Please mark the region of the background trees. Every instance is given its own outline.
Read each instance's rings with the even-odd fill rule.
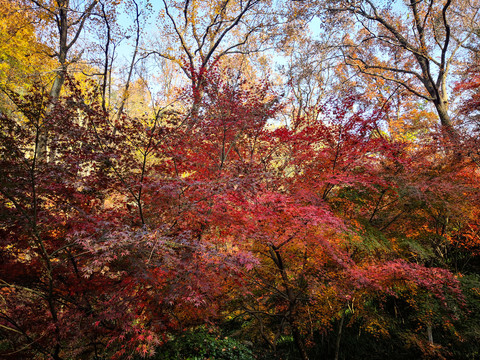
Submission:
[[[374,3],[289,4],[286,10],[267,2],[171,3],[146,11],[140,3],[132,2],[134,31],[122,35],[109,7],[119,4],[93,1],[73,12],[73,4],[35,2],[32,9],[20,6],[2,18],[2,36],[12,34],[9,47],[1,47],[3,100],[0,116],[0,257],[0,353],[7,358],[124,358],[138,356],[208,356],[218,358],[364,358],[368,356],[434,358],[475,357],[478,352],[478,216],[479,192],[478,185],[475,66],[469,66],[457,88],[466,91],[459,102],[462,118],[443,117],[439,108],[448,91],[448,66],[455,66],[462,46],[471,51],[475,32],[467,20],[476,17],[476,4],[422,3],[381,9]],[[131,36],[133,47],[125,78],[119,78],[112,51],[124,36]],[[91,44],[104,44],[98,63],[75,49],[83,34],[100,34]],[[170,46],[148,43],[149,14],[161,11],[157,21]],[[274,53],[272,49],[255,57],[265,43],[285,50],[277,55],[281,71],[262,59]],[[323,18],[326,26],[335,23],[338,28],[316,32],[314,19],[322,10],[339,17]],[[44,58],[58,43],[65,59],[54,66]],[[429,101],[434,104],[442,126],[449,129],[450,140],[436,127]],[[412,11],[414,30],[401,23],[400,9]],[[57,24],[57,41],[45,42],[50,24]],[[43,63],[50,76],[29,69],[32,61]],[[33,11],[40,15],[45,27],[27,22]],[[158,64],[166,71],[161,76],[149,77]],[[178,75],[169,61],[177,62],[186,77]],[[49,158],[44,157],[47,133]],[[324,43],[315,37],[330,34]],[[338,34],[346,43],[335,44]],[[259,75],[271,72],[270,80]]]
[[[387,6],[383,6],[371,1],[359,2],[333,2],[328,9],[332,12],[345,12],[357,18],[361,28],[356,39],[352,39],[343,53],[347,64],[355,66],[359,71],[385,79],[434,104],[442,125],[447,129],[452,127],[451,116],[449,112],[448,78],[452,66],[461,60],[461,53],[474,34],[474,29],[478,14],[478,4],[445,2],[409,2]]]

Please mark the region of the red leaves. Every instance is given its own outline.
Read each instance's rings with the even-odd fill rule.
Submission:
[[[447,307],[446,295],[463,302],[464,300],[461,291],[459,282],[451,272],[445,269],[439,268],[427,268],[418,264],[409,263],[404,260],[388,261],[387,263],[371,265],[364,269],[366,275],[373,284],[384,291],[390,292],[394,293],[395,285],[406,283],[412,283],[421,288],[435,295]]]
[[[464,115],[468,115],[478,117],[478,111],[480,108],[480,95],[479,91],[480,85],[480,70],[478,66],[472,66],[467,72],[466,77],[455,86],[455,91],[459,91],[468,94],[469,96],[463,103],[461,111]]]
[[[407,262],[408,251],[399,247],[401,237],[417,238],[419,226],[430,227],[429,216],[436,216],[437,223],[447,215],[439,211],[449,208],[448,216],[459,215],[450,209],[455,199],[453,185],[470,192],[478,175],[469,173],[469,182],[460,170],[449,172],[438,166],[434,151],[423,157],[410,155],[403,144],[390,141],[378,130],[384,113],[355,111],[355,98],[325,106],[317,119],[297,118],[290,128],[267,124],[281,108],[268,84],[249,84],[243,80],[231,84],[222,73],[202,73],[202,96],[195,92],[185,106],[195,106],[196,111],[153,119],[133,119],[125,116],[114,127],[93,98],[81,100],[81,93],[73,86],[69,95],[42,124],[51,133],[50,161],[37,164],[34,152],[38,139],[35,104],[23,103],[25,110],[32,106],[26,126],[2,116],[4,145],[1,149],[2,192],[0,252],[5,260],[0,266],[7,308],[0,316],[2,326],[19,324],[15,342],[36,342],[42,353],[53,354],[60,346],[65,353],[93,352],[92,342],[107,344],[102,352],[119,357],[132,350],[149,355],[170,331],[218,319],[229,309],[255,309],[256,316],[273,314],[293,327],[306,322],[306,305],[324,316],[319,323],[327,325],[333,315],[323,308],[328,302],[339,306],[358,295],[394,294],[399,282],[412,284],[444,300],[447,295],[461,300],[458,283],[448,270]],[[387,243],[381,255],[367,243],[376,236]],[[41,324],[52,330],[47,337]],[[479,215],[472,211],[469,221]],[[417,217],[407,218],[408,210]]]

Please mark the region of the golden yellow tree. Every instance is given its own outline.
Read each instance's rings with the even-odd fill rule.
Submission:
[[[0,36],[0,111],[12,111],[13,107],[7,96],[12,92],[22,93],[31,86],[33,82],[48,79],[49,72],[55,64],[47,54],[50,49],[46,46],[38,41],[36,34],[33,17],[22,9],[20,4],[16,1],[12,0],[0,0]]]

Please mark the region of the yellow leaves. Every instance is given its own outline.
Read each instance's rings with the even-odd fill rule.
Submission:
[[[379,338],[382,337],[386,338],[390,336],[390,335],[387,329],[388,325],[388,322],[378,317],[374,317],[376,318],[368,318],[363,325],[364,330],[369,333],[375,337]]]
[[[48,64],[47,56],[45,54],[47,49],[38,42],[35,33],[35,29],[29,16],[18,8],[8,0],[0,0],[0,8],[10,10],[0,14],[0,59],[4,70],[6,63],[9,68],[16,67],[31,73],[36,66],[46,65],[45,60]],[[5,81],[5,72],[1,72],[0,79]]]
[[[185,172],[184,172],[179,176],[184,179],[187,178],[196,173],[196,171],[190,171],[192,172],[187,171]]]
[[[471,291],[476,295],[479,297],[480,297],[480,288],[472,288]]]
[[[54,62],[47,56],[49,49],[38,41],[32,19],[14,0],[0,0],[0,7],[2,11],[0,14],[0,86],[7,88],[10,90],[20,93],[30,86],[34,81],[39,80],[54,66]],[[10,110],[11,106],[8,100],[0,98],[0,109],[6,110]]]
[[[103,204],[103,208],[106,210],[115,209],[119,209],[123,207],[127,200],[127,196],[120,194],[113,194],[111,195],[106,197]]]
[[[34,252],[30,249],[21,249],[12,244],[8,244],[4,249],[6,255],[13,255],[18,262],[22,263],[26,263],[31,261],[34,256]]]
[[[29,47],[35,39],[34,29],[20,13],[12,9],[13,10],[0,14],[0,80],[3,84],[7,79],[12,78],[11,69],[16,66],[18,67],[23,65],[31,55],[31,47]],[[0,0],[0,6],[4,9],[8,8],[6,7],[5,0]]]

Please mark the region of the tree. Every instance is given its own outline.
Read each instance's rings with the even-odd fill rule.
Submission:
[[[465,122],[472,126],[478,128],[479,121],[478,120],[478,110],[480,107],[480,96],[479,92],[480,84],[480,72],[477,65],[472,65],[469,67],[464,75],[464,79],[458,82],[455,87],[455,90],[463,93],[466,97],[461,105],[460,109],[460,113],[467,118]],[[473,56],[473,60],[472,63],[475,64],[476,62],[478,56]]]
[[[175,62],[180,66],[195,90],[196,99],[197,104],[203,95],[204,76],[215,60],[229,54],[246,54],[261,51],[263,44],[263,31],[274,27],[275,19],[267,15],[270,2],[258,0],[248,0],[244,2],[218,1],[174,1],[170,2],[163,0],[164,9],[159,13],[165,21],[161,23],[160,33],[172,40],[171,44],[177,44],[177,50],[172,46],[161,45],[150,53]]]
[[[69,79],[67,96],[59,98],[56,108],[45,116],[48,94],[40,93],[24,98],[14,98],[28,121],[23,124],[2,115],[1,181],[2,257],[1,278],[2,310],[0,314],[1,330],[7,340],[1,345],[5,355],[30,357],[39,353],[56,359],[129,355],[132,351],[147,354],[163,341],[168,332],[215,318],[224,298],[222,278],[236,274],[235,266],[252,261],[243,253],[224,248],[215,235],[216,222],[208,221],[220,215],[220,209],[212,210],[212,198],[225,195],[218,191],[218,174],[226,168],[236,142],[242,139],[248,121],[257,121],[260,128],[268,116],[260,98],[252,111],[248,102],[241,103],[235,121],[228,117],[218,118],[224,123],[221,156],[203,165],[213,166],[205,169],[195,156],[211,154],[211,145],[205,136],[211,137],[217,109],[211,108],[204,125],[193,132],[179,118],[158,117],[153,124],[148,119],[123,117],[114,131],[104,119],[105,114],[95,87],[81,90]],[[39,119],[56,140],[49,145],[56,154],[56,162],[38,162],[39,138],[37,129]],[[252,100],[238,95],[235,100]],[[198,180],[187,174],[197,173]]]
[[[50,46],[55,51],[50,55],[58,60],[58,67],[55,72],[56,74],[50,90],[51,105],[50,110],[59,98],[61,90],[63,86],[67,72],[68,65],[72,60],[75,61],[75,57],[69,58],[70,53],[80,36],[88,19],[99,3],[99,0],[93,0],[86,3],[77,8],[71,8],[70,0],[49,1],[37,0],[26,0],[26,4],[30,5],[34,16],[36,16],[45,22],[45,32],[44,37],[47,43],[56,42]],[[47,150],[48,134],[40,130],[40,139],[39,146],[41,150],[39,154],[39,159],[43,160],[47,159]]]
[[[9,111],[13,111],[14,107],[8,97],[11,92],[26,93],[34,82],[46,81],[45,73],[48,73],[54,65],[52,61],[48,58],[47,53],[50,49],[39,41],[35,33],[34,19],[25,11],[21,9],[21,3],[14,1],[7,2],[3,1],[0,5],[5,11],[1,13],[0,24],[0,56],[1,60],[0,69],[0,83],[2,94],[2,103],[0,106],[0,111],[4,113]]]
[[[363,73],[382,78],[392,83],[397,84],[419,97],[433,104],[442,125],[452,138],[455,132],[449,111],[448,79],[452,67],[461,60],[463,47],[473,35],[473,24],[478,21],[478,9],[466,2],[438,1],[421,2],[409,1],[396,7],[379,5],[373,1],[366,0],[361,2],[335,1],[326,4],[327,14],[341,14],[353,16],[361,27],[357,39],[347,36],[343,53],[345,62]],[[408,15],[402,15],[405,11]]]
[[[479,173],[472,157],[455,155],[476,151],[474,136],[451,143],[432,128],[413,132],[413,140],[394,134],[394,121],[425,119],[427,112],[416,114],[417,101],[406,102],[400,84],[392,90],[382,76],[357,77],[355,91],[321,99],[318,91],[307,86],[324,80],[311,77],[312,67],[296,64],[290,68],[299,104],[284,126],[280,125],[281,113],[289,106],[281,103],[272,83],[255,74],[242,75],[241,58],[217,58],[242,46],[237,39],[251,39],[261,25],[245,37],[243,22],[264,4],[254,1],[249,9],[230,2],[203,7],[188,1],[176,10],[169,6],[164,14],[187,57],[179,60],[189,78],[177,89],[165,86],[165,94],[177,98],[176,107],[159,107],[148,73],[138,66],[142,46],[139,3],[133,2],[136,46],[127,77],[123,111],[114,114],[106,102],[106,73],[112,59],[105,47],[101,83],[90,77],[65,75],[63,89],[52,106],[51,90],[41,84],[21,94],[8,92],[17,112],[0,113],[0,347],[1,356],[13,358],[93,359],[152,356],[171,340],[173,344],[189,341],[184,330],[211,341],[210,333],[234,334],[250,341],[273,357],[283,357],[282,346],[289,343],[295,356],[305,360],[327,354],[340,359],[350,346],[392,339],[384,352],[401,350],[424,357],[448,357],[456,351],[464,355],[462,337],[477,344],[475,331],[465,331],[465,324],[476,324],[464,307],[478,308],[478,267]],[[55,161],[43,161],[42,134],[49,134],[49,149]],[[334,69],[341,80],[347,79],[353,67],[338,66]],[[98,2],[96,20],[105,25],[108,12]],[[97,71],[82,64],[77,69]],[[151,111],[142,102],[154,103]]]

